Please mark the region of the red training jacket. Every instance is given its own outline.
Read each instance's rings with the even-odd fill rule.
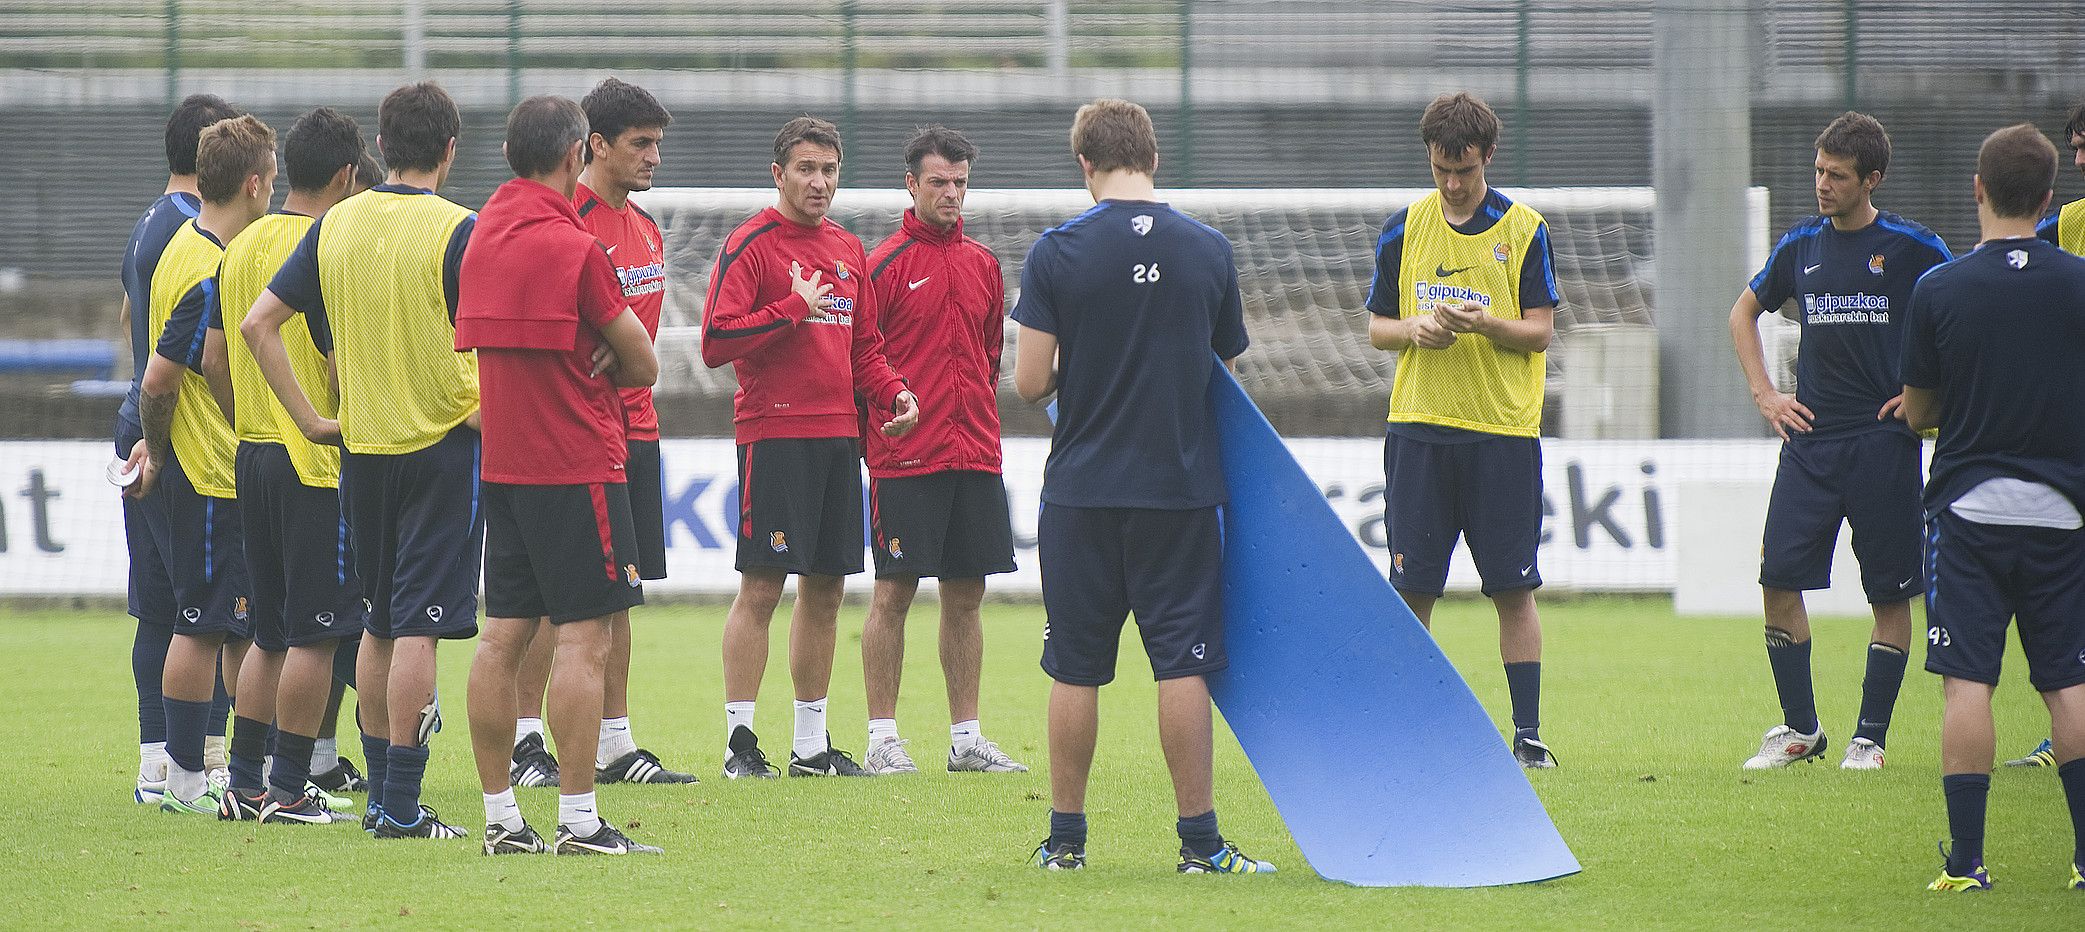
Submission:
[[[661,317],[665,283],[661,233],[654,219],[634,203],[626,201],[623,210],[615,210],[583,183],[576,186],[574,204],[582,224],[607,248],[624,299],[656,343]],[[629,440],[656,441],[660,436],[651,387],[621,388]]]
[[[906,373],[914,392],[923,400],[920,426],[903,438],[886,438],[872,425],[863,431],[865,457],[872,477],[893,478],[956,470],[1002,472],[1001,431],[996,399],[1004,336],[1004,282],[998,258],[984,245],[963,235],[961,220],[949,231],[921,221],[908,209],[899,228],[869,255],[870,283],[878,308],[878,320],[892,366]]]
[[[744,222],[725,239],[712,275],[704,310],[702,357],[711,368],[731,363],[740,384],[734,398],[735,433],[739,445],[764,439],[857,437],[860,431],[854,399],[857,392],[888,413],[905,385],[886,360],[874,299],[866,285],[867,265],[859,239],[827,219],[812,227],[793,223],[771,206]],[[803,276],[822,269],[834,303],[827,319],[813,319],[813,308],[791,290],[792,263],[800,264]]]

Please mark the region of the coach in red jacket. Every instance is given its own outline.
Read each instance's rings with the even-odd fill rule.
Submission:
[[[864,397],[886,435],[903,436],[919,422],[918,402],[885,359],[861,241],[825,217],[840,179],[841,139],[833,124],[807,115],[786,123],[776,138],[771,172],[779,194],[777,205],[751,217],[726,238],[711,277],[705,308],[702,352],[708,366],[732,363],[740,386],[734,400],[739,477],[736,567],[743,576],[723,637],[727,740],[725,777],[775,777],[753,730],[754,704],[766,663],[770,622],[788,574],[799,575],[790,651],[796,705],[790,774],[865,776],[858,764],[830,744],[825,714],[844,576],[863,571],[859,425],[854,397]]]
[[[950,710],[949,771],[1026,772],[980,732],[978,706],[982,645],[980,610],[987,575],[1014,570],[1011,527],[1001,469],[1001,438],[996,402],[1004,328],[1004,282],[998,260],[987,247],[963,235],[962,210],[976,148],[956,130],[933,125],[919,130],[906,145],[907,188],[914,202],[898,229],[869,256],[870,282],[890,360],[938,405],[932,424],[903,438],[864,433],[870,484],[871,545],[878,579],[861,643],[869,719],[866,769],[872,774],[917,772],[898,734],[895,716],[903,657],[905,621],[921,577],[939,578],[941,605],[940,651]]]

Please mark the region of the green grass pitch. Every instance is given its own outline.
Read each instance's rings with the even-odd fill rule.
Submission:
[[[1816,662],[1821,711],[1833,745],[1826,762],[1755,775],[1738,769],[1777,714],[1756,619],[1675,619],[1666,600],[1583,598],[1546,603],[1545,735],[1563,764],[1533,781],[1585,872],[1553,883],[1480,890],[1358,889],[1318,880],[1302,860],[1234,742],[1219,735],[1217,800],[1226,835],[1283,868],[1275,877],[1178,877],[1171,798],[1155,736],[1154,690],[1132,634],[1122,653],[1120,681],[1103,692],[1103,729],[1091,796],[1090,869],[1056,876],[1024,866],[1046,823],[1045,678],[1036,665],[1042,616],[1034,605],[987,606],[986,731],[1037,772],[1008,776],[938,773],[945,719],[930,603],[914,611],[901,722],[926,773],[905,778],[727,783],[716,774],[721,755],[720,606],[665,606],[639,610],[632,719],[641,744],[704,777],[697,787],[604,787],[603,814],[669,850],[665,857],[599,860],[479,856],[475,841],[378,843],[350,827],[260,827],[170,816],[130,804],[135,702],[127,666],[131,624],[117,612],[10,612],[0,626],[0,778],[10,802],[0,873],[10,906],[0,924],[34,927],[707,927],[775,923],[926,927],[1492,927],[1723,928],[1761,926],[2077,929],[2085,926],[2085,894],[2061,890],[2071,840],[2059,785],[2050,769],[2000,771],[1993,779],[1987,858],[1998,887],[1986,895],[1927,894],[1945,824],[1937,768],[1938,681],[1912,666],[1897,714],[1885,772],[1845,773],[1835,767],[1856,710],[1867,621],[1819,619]],[[474,834],[482,825],[461,700],[472,645],[452,642],[441,653],[450,729],[436,739],[426,799]],[[1452,599],[1442,604],[1438,636],[1499,722],[1507,703],[1488,604]],[[837,745],[860,752],[864,730],[858,657],[860,607],[846,611],[830,715]],[[2002,757],[2019,753],[2045,733],[2047,719],[2015,651],[1998,701]],[[779,619],[758,721],[769,751],[787,754],[786,623]],[[553,790],[520,790],[525,813],[546,831],[554,821]]]

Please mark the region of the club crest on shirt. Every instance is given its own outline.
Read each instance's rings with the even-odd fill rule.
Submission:
[[[2024,250],[2012,250],[2007,253],[2007,263],[2016,269],[2024,269],[2029,263],[2029,254]]]
[[[1141,214],[1132,217],[1130,222],[1133,230],[1139,236],[1147,235],[1153,226],[1153,217]]]
[[[1885,257],[1881,254],[1873,254],[1868,262],[1868,270],[1874,275],[1881,276],[1884,272]]]
[[[893,559],[904,559],[904,554],[902,550],[900,538],[893,537],[888,540],[887,545],[888,552]]]
[[[1495,260],[1501,263],[1509,262],[1511,253],[1508,247],[1503,243],[1495,243],[1491,250]]]
[[[784,531],[777,530],[770,533],[769,546],[774,552],[781,553],[788,552],[789,548]]]
[[[845,280],[849,278],[849,271],[844,261],[835,260],[836,273],[836,277],[841,280]]]
[[[628,586],[634,588],[640,586],[640,577],[638,567],[634,564],[626,564],[624,567],[624,575]]]

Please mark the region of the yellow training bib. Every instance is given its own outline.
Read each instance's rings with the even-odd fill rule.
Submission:
[[[1487,337],[1464,333],[1447,349],[1433,350],[1410,346],[1398,354],[1388,416],[1391,423],[1422,423],[1509,436],[1534,437],[1539,434],[1544,382],[1544,354],[1520,352],[1498,346]],[[1521,268],[1543,219],[1536,211],[1515,202],[1491,228],[1473,236],[1455,231],[1443,216],[1438,192],[1433,192],[1407,208],[1398,284],[1400,316],[1409,319],[1469,300],[1478,301],[1493,317],[1520,319],[1519,285]]]

